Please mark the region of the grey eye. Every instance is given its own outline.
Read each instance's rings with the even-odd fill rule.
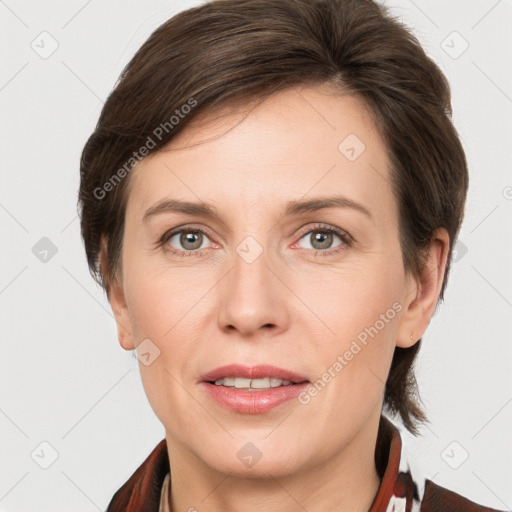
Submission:
[[[169,244],[173,247],[179,250],[191,251],[203,248],[203,243],[209,240],[207,236],[200,231],[196,230],[183,230],[176,233],[169,239]],[[173,245],[172,241],[178,239],[178,246]]]
[[[318,250],[322,250],[334,248],[342,243],[340,236],[333,232],[323,229],[317,229],[309,232],[304,235],[300,240],[305,240],[309,242],[309,247],[301,246],[304,248]],[[341,241],[336,245],[332,246],[333,241],[335,237]]]

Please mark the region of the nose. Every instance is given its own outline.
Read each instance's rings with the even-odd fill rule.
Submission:
[[[262,330],[275,335],[287,328],[289,317],[286,305],[290,300],[288,289],[278,277],[278,270],[273,268],[264,250],[253,262],[242,253],[234,253],[232,269],[220,284],[219,291],[218,325],[224,331],[236,331],[245,337],[260,336]]]

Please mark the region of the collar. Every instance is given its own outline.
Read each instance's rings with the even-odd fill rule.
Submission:
[[[410,512],[419,512],[424,495],[425,487],[425,481],[417,464],[412,464],[409,451],[404,441],[403,427],[397,427],[386,417],[382,415],[380,420],[375,453],[375,459],[377,470],[381,478],[381,485],[368,512],[393,512],[397,511]]]
[[[382,415],[380,420],[375,453],[375,459],[377,470],[381,479],[381,485],[368,512],[392,512],[396,511],[413,512],[419,512],[424,490],[424,481],[418,478],[417,469],[413,468],[409,462],[408,451],[404,444],[400,429],[392,423],[389,419]],[[166,440],[162,439],[146,459],[120,489],[116,492],[107,508],[107,512],[169,512],[169,507],[165,508],[169,502],[170,482],[170,471]]]

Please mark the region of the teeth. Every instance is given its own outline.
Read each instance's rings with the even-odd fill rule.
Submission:
[[[235,378],[234,387],[238,389],[246,388],[250,388],[251,386],[251,379],[243,378]]]
[[[292,385],[292,381],[272,378],[261,378],[253,379],[243,378],[227,377],[225,378],[217,379],[214,385],[229,387],[234,387],[238,389],[250,390],[255,389],[268,389],[276,387]]]
[[[263,389],[267,389],[271,387],[270,379],[268,378],[261,378],[257,379],[254,379],[250,380],[250,387],[252,388]]]

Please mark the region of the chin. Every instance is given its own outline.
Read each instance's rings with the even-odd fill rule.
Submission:
[[[210,449],[206,451],[202,446],[196,453],[206,465],[219,472],[242,478],[268,478],[270,474],[274,477],[283,477],[291,474],[306,466],[307,462],[304,458],[304,450],[300,449],[300,459],[297,453],[296,445],[285,447],[281,443],[265,441],[259,437],[251,437],[256,441],[251,441],[249,436],[245,436],[241,439],[234,438],[228,443],[219,443],[215,449],[211,449],[213,444],[209,444]]]

